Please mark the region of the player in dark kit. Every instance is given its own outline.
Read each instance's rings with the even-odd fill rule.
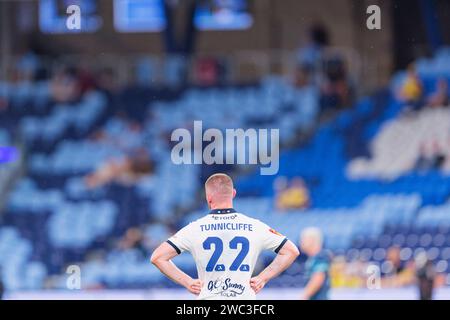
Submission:
[[[325,300],[329,298],[328,293],[330,286],[329,274],[330,262],[330,256],[328,252],[324,250],[322,246],[323,242],[322,232],[316,228],[306,228],[301,235],[301,248],[308,256],[305,267],[306,270],[307,284],[304,290],[302,299],[313,300]]]

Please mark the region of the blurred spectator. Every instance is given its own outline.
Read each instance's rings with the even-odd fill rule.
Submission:
[[[426,106],[433,107],[439,107],[446,106],[449,102],[448,81],[444,78],[440,78],[437,82],[436,87],[434,92],[429,95],[426,102]]]
[[[325,62],[325,77],[324,81],[321,85],[321,93],[320,102],[322,110],[337,109],[350,106],[353,100],[353,94],[347,72],[347,67],[342,57],[336,56],[329,59]]]
[[[98,89],[108,95],[110,95],[118,91],[118,87],[117,78],[113,69],[111,68],[102,68],[96,75],[96,80]]]
[[[31,81],[35,79],[37,71],[40,69],[41,63],[39,56],[32,50],[28,50],[18,59],[16,68],[18,72],[19,79],[26,81]]]
[[[138,228],[129,228],[126,232],[124,236],[119,240],[118,244],[118,248],[121,250],[136,249],[140,251],[144,254],[146,254],[146,251],[143,245],[143,236],[142,231]]]
[[[433,169],[437,170],[442,168],[446,160],[446,155],[444,151],[436,140],[433,140],[431,144],[432,150],[430,152],[425,143],[422,143],[419,150],[419,156],[417,160],[415,165],[415,169],[421,172],[425,172],[429,170]]]
[[[365,277],[366,277],[367,264],[361,261],[357,260],[349,262],[346,262],[345,257],[341,256],[337,256],[333,261],[330,267],[330,281],[333,288],[337,287],[358,288],[363,286],[366,281]]]
[[[437,169],[441,169],[441,168],[445,162],[446,158],[446,155],[443,149],[440,145],[437,140],[433,140],[432,147],[433,145],[433,164],[432,169],[439,170]]]
[[[80,66],[79,68],[78,66],[76,73],[78,80],[78,82],[79,94],[82,95],[87,92],[94,89],[96,86],[96,80],[91,72],[88,67],[84,66]]]
[[[129,120],[128,116],[122,112],[118,112],[113,119],[109,120],[105,127],[95,132],[90,138],[92,140],[96,143],[110,146],[123,153],[131,153],[138,149],[142,148],[145,143],[144,141],[145,137],[141,124],[133,120]]]
[[[422,104],[423,92],[423,86],[421,81],[416,71],[414,64],[409,64],[407,71],[406,76],[397,94],[400,101],[409,104],[407,105],[415,110],[420,108]]]
[[[415,165],[415,169],[421,172],[425,172],[429,170],[433,167],[434,161],[432,154],[427,151],[426,143],[422,143],[420,146],[419,151],[419,156],[417,160]]]
[[[402,262],[400,255],[401,248],[395,246],[388,249],[386,256],[386,267],[384,271],[385,274],[382,279],[382,287],[399,287],[409,285],[414,282],[414,273],[413,264],[409,262],[407,263]]]
[[[303,299],[308,300],[324,300],[328,299],[328,292],[330,287],[329,272],[331,256],[322,248],[323,241],[323,237],[322,233],[319,229],[311,227],[302,231],[300,241],[301,251],[306,253],[308,256],[305,266],[305,274],[307,278],[307,282],[303,294]]]
[[[328,31],[323,25],[319,24],[314,24],[308,31],[307,40],[306,44],[298,49],[297,58],[299,66],[303,66],[308,68],[316,72],[321,66],[324,52],[323,52],[325,48],[329,45],[329,36]]]
[[[112,182],[127,185],[133,184],[139,180],[143,176],[150,174],[153,170],[153,164],[145,149],[139,149],[131,155],[119,159],[115,158],[109,160],[100,167],[99,169],[85,177],[85,183],[88,188],[96,188]]]
[[[322,80],[322,71],[324,51],[329,44],[329,36],[328,31],[322,24],[314,24],[308,31],[306,44],[299,48],[297,54],[297,64],[295,78],[295,85],[300,88],[309,85],[319,85]]]
[[[275,197],[275,205],[278,210],[301,209],[306,208],[310,205],[310,201],[309,192],[303,179],[299,177],[292,178],[290,185],[285,177],[279,177],[274,181]]]
[[[295,86],[299,88],[302,88],[306,86],[311,85],[313,80],[314,74],[314,69],[309,65],[305,64],[302,64],[297,66],[296,70],[295,79]]]
[[[61,103],[66,103],[75,101],[79,99],[80,95],[80,90],[79,83],[77,77],[77,73],[76,69],[72,68],[65,68],[60,70],[56,71],[51,80],[51,91],[52,97],[56,102]]]
[[[386,259],[390,264],[391,265],[390,274],[392,274],[396,275],[402,272],[405,268],[405,267],[400,257],[400,250],[402,250],[398,247],[394,246],[394,247],[389,248],[387,252]]]
[[[420,297],[420,300],[432,300],[435,279],[436,277],[436,272],[432,262],[428,259],[425,252],[421,252],[415,259],[416,273]]]
[[[202,58],[196,63],[195,68],[195,74],[196,84],[203,86],[211,86],[223,83],[225,75],[225,69],[223,65],[217,59],[213,58]]]

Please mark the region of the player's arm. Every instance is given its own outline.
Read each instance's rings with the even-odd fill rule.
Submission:
[[[298,248],[289,240],[287,240],[282,247],[278,252],[277,255],[270,265],[265,268],[258,276],[251,278],[250,282],[252,289],[257,293],[263,288],[268,281],[277,276],[291,265],[300,254]]]
[[[151,257],[151,263],[155,265],[161,272],[173,281],[179,284],[184,287],[192,293],[197,295],[201,292],[202,284],[200,280],[192,278],[181,270],[171,261],[178,253],[171,245],[166,242],[164,242],[154,251]]]
[[[326,279],[326,275],[325,272],[315,272],[311,277],[310,281],[307,284],[304,290],[303,297],[303,299],[308,300],[322,287]]]

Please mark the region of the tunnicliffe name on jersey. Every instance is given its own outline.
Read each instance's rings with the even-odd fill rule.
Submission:
[[[204,224],[200,226],[201,231],[216,231],[221,230],[240,231],[253,231],[253,226],[252,224],[240,223],[226,222],[222,222],[220,223]]]

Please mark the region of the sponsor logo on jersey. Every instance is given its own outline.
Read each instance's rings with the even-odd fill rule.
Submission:
[[[215,215],[211,217],[215,220],[227,220],[234,219],[238,216],[235,214],[231,215],[231,216],[229,215],[223,216]]]
[[[209,281],[207,287],[207,288],[212,294],[219,295],[225,297],[235,297],[239,296],[243,294],[245,290],[245,285],[236,282],[232,282],[231,278],[227,278],[224,280],[220,278],[218,279]]]

